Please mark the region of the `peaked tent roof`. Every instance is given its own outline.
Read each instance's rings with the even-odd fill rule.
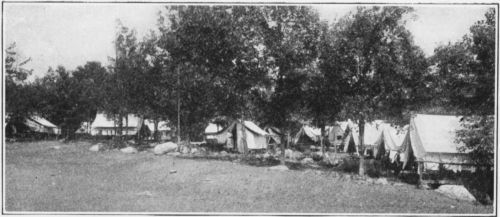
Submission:
[[[102,128],[112,128],[117,127],[113,118],[112,117],[108,117],[106,114],[102,113],[98,113],[95,118],[91,125],[92,128],[97,128],[95,127]],[[127,119],[124,116],[123,121],[123,126],[134,127],[139,127],[141,123],[141,119],[135,115],[133,114],[128,114],[128,125],[126,122]]]
[[[375,145],[378,140],[379,139],[382,132],[382,126],[381,128],[383,122],[379,120],[377,120],[371,123],[365,123],[364,130],[364,144],[367,145]],[[349,119],[348,127],[353,135],[353,139],[357,147],[359,144],[359,126],[350,120]]]
[[[381,124],[381,133],[379,138],[375,145],[377,145],[383,142],[387,150],[391,150],[395,151],[400,149],[407,131],[405,129],[399,130],[392,126],[384,123],[385,124]]]
[[[31,118],[34,122],[35,121],[40,124],[46,127],[53,128],[57,128],[57,126],[47,120],[42,117],[35,115],[31,116],[30,115],[30,120]]]
[[[444,153],[459,153],[458,148],[461,144],[455,143],[456,131],[461,128],[460,123],[461,117],[455,116],[427,115],[417,114],[412,120],[410,133],[413,133],[411,140],[415,153],[422,156],[425,152]]]
[[[244,121],[244,124],[246,128],[255,133],[263,136],[268,135],[268,133],[259,127],[254,123],[250,121]]]
[[[204,134],[213,134],[218,133],[224,130],[224,128],[220,125],[212,123],[209,123],[207,127],[206,127],[204,132],[206,133]]]
[[[459,152],[458,148],[463,144],[455,142],[456,135],[456,131],[461,128],[460,122],[461,118],[460,116],[427,115],[422,114],[418,114],[412,117],[407,138],[403,144],[405,151],[403,162],[407,162],[411,152],[415,156],[417,161],[426,162],[461,164],[466,164],[470,163],[470,159],[466,153]]]

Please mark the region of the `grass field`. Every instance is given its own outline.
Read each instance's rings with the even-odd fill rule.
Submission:
[[[66,143],[52,142],[5,143],[5,207],[6,212],[27,211],[56,211],[67,212],[71,211],[126,212],[265,212],[346,213],[350,212],[361,213],[492,213],[494,207],[453,200],[431,190],[422,190],[408,184],[388,185],[378,185],[359,183],[347,178],[344,174],[333,172],[320,172],[312,170],[273,171],[265,167],[257,167],[226,161],[175,158],[170,156],[155,156],[152,152],[146,151],[135,154],[125,154],[118,151],[93,152],[87,151],[91,144],[84,142],[70,142]],[[61,149],[53,149],[56,144]],[[176,173],[169,172],[176,169]]]

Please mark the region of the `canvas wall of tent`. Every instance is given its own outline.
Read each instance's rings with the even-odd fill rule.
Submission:
[[[236,151],[242,153],[246,152],[244,142],[245,140],[246,147],[249,150],[267,149],[268,145],[267,139],[268,135],[264,130],[259,127],[254,123],[250,121],[234,121],[227,127],[222,129],[220,125],[213,124],[209,124],[205,130],[205,139],[207,143],[211,144],[224,145],[227,149]],[[245,135],[243,135],[243,129],[245,129]]]
[[[455,116],[431,115],[417,114],[411,118],[409,128],[401,148],[401,159],[405,168],[413,162],[422,163],[424,170],[439,170],[440,165],[446,169],[455,171],[468,170],[474,170],[472,162],[467,153],[461,152],[457,149],[464,144],[456,142],[456,131],[461,128],[460,121],[462,117]]]
[[[115,117],[111,115],[107,115],[103,113],[98,113],[95,118],[91,125],[91,135],[96,136],[112,136],[117,135],[119,128],[119,124]],[[133,114],[128,114],[127,117],[123,117],[122,123],[123,123],[122,131],[122,135],[136,135],[140,129],[142,125],[142,120],[137,116]]]
[[[149,133],[148,139],[154,139],[155,133],[158,135],[158,139],[163,140],[171,140],[172,138],[172,134],[171,136],[172,131],[170,127],[168,126],[168,122],[166,121],[159,121],[157,124],[157,132],[155,129],[155,124],[153,120],[146,119],[145,121],[144,119],[144,126],[146,126]]]
[[[268,141],[269,144],[278,145],[282,143],[283,142],[282,139],[283,134],[281,130],[275,127],[265,127],[264,131],[266,131],[267,132],[269,136]]]
[[[363,138],[364,142],[365,150],[374,150],[377,143],[376,143],[379,139],[381,135],[382,129],[381,125],[384,122],[380,120],[376,120],[376,121],[365,123],[364,128],[364,133]],[[359,145],[360,147],[359,138],[359,126],[350,120],[349,120],[346,129],[347,133],[344,142],[344,152],[351,153],[359,153]]]
[[[138,132],[146,139],[153,139],[155,132],[155,126],[154,121],[147,119],[140,118],[136,115],[132,114],[128,114],[127,117],[123,117],[122,121],[123,125],[122,130],[122,135],[129,136],[136,136]],[[91,125],[90,130],[90,134],[94,136],[114,136],[118,134],[119,128],[119,124],[115,117],[107,115],[103,113],[98,113],[95,118]],[[160,140],[171,140],[171,129],[166,121],[159,121],[157,124],[157,128]]]
[[[343,143],[345,136],[345,132],[347,129],[348,122],[346,121],[342,121],[344,122],[337,122],[332,126],[329,129],[327,135],[329,143],[331,146],[338,150],[343,150]]]
[[[297,133],[294,138],[293,143],[295,147],[296,148],[300,150],[310,149],[311,146],[319,146],[321,141],[321,129],[310,126],[305,125],[301,127],[301,128]]]
[[[32,116],[21,118],[9,118],[8,117],[9,121],[6,125],[6,136],[8,137],[21,136],[33,134],[46,135],[60,135],[61,131],[59,127],[42,117],[37,115],[30,115]]]

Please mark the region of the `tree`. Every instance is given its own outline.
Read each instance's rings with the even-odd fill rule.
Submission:
[[[139,46],[136,37],[136,31],[123,26],[120,21],[118,21],[116,37],[114,42],[116,55],[115,58],[110,58],[114,64],[109,67],[110,74],[104,87],[105,94],[104,109],[108,115],[112,115],[118,124],[116,133],[121,139],[123,132],[123,118],[128,123],[128,113],[137,113],[141,106],[136,101],[142,97],[140,95],[141,91],[137,91],[138,88],[142,88],[146,84],[136,82],[139,73],[142,73],[143,68],[141,68],[143,61],[142,57],[139,51]]]
[[[319,50],[319,44],[321,33],[321,26],[318,13],[310,7],[300,6],[270,6],[260,8],[265,19],[261,24],[264,38],[264,52],[266,63],[272,83],[272,90],[263,104],[264,114],[268,114],[264,117],[266,123],[286,130],[287,134],[287,141],[292,130],[296,127],[299,120],[307,119],[305,105],[314,105],[306,102],[306,93],[313,85],[306,82],[310,79],[315,80],[308,75],[315,74],[319,72],[316,67]]]
[[[437,68],[436,78],[443,100],[455,108],[457,114],[467,115],[462,120],[463,129],[457,131],[457,141],[465,144],[459,150],[469,152],[472,159],[479,165],[492,165],[494,150],[494,121],[492,117],[494,113],[495,93],[494,81],[495,75],[495,9],[489,9],[485,15],[485,19],[477,22],[470,28],[470,34],[464,36],[462,40],[458,42],[437,48],[432,59]]]
[[[256,7],[208,6],[173,6],[168,8],[169,14],[167,19],[160,17],[160,30],[162,34],[160,42],[160,47],[168,52],[171,58],[172,70],[166,70],[167,77],[180,79],[174,91],[180,95],[181,126],[186,130],[185,134],[187,138],[194,138],[201,132],[207,121],[217,116],[236,116],[243,117],[250,93],[254,90],[258,89],[266,78],[266,73],[261,66],[262,58],[257,50],[261,40],[255,25],[256,21],[252,19],[258,12]]]
[[[327,66],[341,74],[341,78],[347,85],[344,92],[347,96],[343,113],[347,117],[358,121],[360,132],[360,138],[361,152],[364,148],[364,125],[366,121],[370,121],[376,118],[381,118],[391,121],[404,120],[405,114],[424,99],[419,90],[425,89],[424,81],[428,64],[421,49],[414,45],[411,34],[404,26],[405,21],[404,16],[413,11],[409,7],[374,7],[370,8],[358,7],[357,11],[346,16],[333,25],[330,32],[333,38],[330,51],[325,55],[328,61],[324,61]],[[365,172],[360,167],[360,173]]]
[[[102,66],[100,62],[88,62],[82,66],[78,66],[76,70],[72,74],[74,82],[73,88],[78,90],[79,94],[78,101],[74,108],[78,111],[78,120],[82,122],[85,121],[92,122],[95,117],[97,112],[103,110],[104,106],[103,102],[105,98],[105,93],[103,90],[106,80],[109,75],[105,67]]]
[[[10,117],[14,118],[18,118],[25,117],[29,114],[35,112],[31,105],[32,100],[31,89],[25,82],[27,78],[33,71],[25,68],[24,67],[27,63],[31,61],[31,58],[24,58],[19,55],[14,42],[7,47],[5,51],[5,88],[6,92],[5,95],[6,98],[5,103],[5,108]]]

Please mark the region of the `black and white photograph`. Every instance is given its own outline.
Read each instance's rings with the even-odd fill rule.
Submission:
[[[7,215],[277,215],[409,215],[469,215],[497,216],[498,90],[498,1],[470,2],[439,1],[427,3],[338,1],[242,2],[33,1],[2,0],[2,214]]]

